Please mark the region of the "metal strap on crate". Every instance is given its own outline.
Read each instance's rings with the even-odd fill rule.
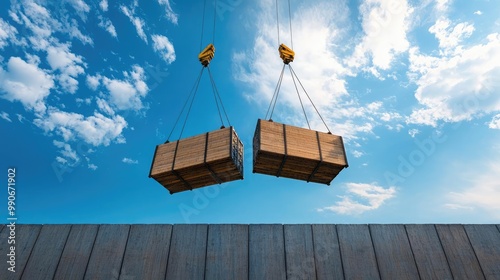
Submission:
[[[208,144],[209,133],[207,131],[206,136],[205,143],[204,160],[204,164],[207,169],[210,173],[213,179],[219,184],[223,183],[222,182],[220,178],[217,175],[212,169],[206,161],[207,158]]]
[[[322,164],[323,163],[323,159],[322,154],[321,145],[319,137],[319,133],[320,132],[316,131],[316,135],[318,146],[319,153],[320,157],[320,161],[317,164],[315,168],[308,178],[307,181],[308,182],[310,182],[314,177],[316,173]]]
[[[179,141],[178,139],[176,143],[176,147],[174,153],[174,154],[171,171],[181,182],[183,182],[188,189],[193,190],[192,186],[175,170],[174,169],[176,158],[177,153],[178,149]]]
[[[287,145],[286,130],[286,126],[287,125],[283,124],[283,128],[284,146],[284,156],[277,173],[276,176],[278,177],[280,176],[284,165],[286,161],[288,155],[287,154]]]

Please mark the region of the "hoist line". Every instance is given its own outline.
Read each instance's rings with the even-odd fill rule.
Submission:
[[[231,124],[228,116],[221,98],[215,83],[215,81],[212,74],[209,66],[207,67],[214,94],[214,97],[216,102],[219,115],[220,119],[221,119],[222,127],[224,127],[224,124],[220,109],[219,110],[219,106],[217,102],[217,97],[220,104],[220,107],[222,107],[222,110],[225,116],[229,126],[231,126]]]
[[[293,50],[293,37],[292,26],[291,15],[290,0],[288,0],[288,2],[289,20],[290,33],[291,41],[291,47]]]
[[[311,103],[316,112],[322,121],[329,133],[331,133],[330,129],[329,128],[319,111],[310,97],[308,93],[302,84],[300,80],[295,72],[291,66],[290,64],[289,66],[292,73],[292,77],[294,74],[300,85]]]
[[[171,135],[172,137],[173,132],[175,129],[190,99],[193,94],[195,87],[197,88],[197,86],[200,82],[203,70],[203,68],[202,68],[188,96],[188,97],[184,103],[184,104],[176,120],[172,129],[167,138],[166,144],[168,142],[169,142]]]
[[[215,0],[214,5],[214,16],[213,25],[213,29],[212,44],[216,45],[215,44],[215,38],[216,22],[216,17],[217,9],[216,11],[217,4],[217,0]]]
[[[202,21],[201,37],[200,42],[200,53],[202,50],[203,38],[204,32],[205,18],[206,4],[206,0],[204,2],[203,10]]]
[[[279,15],[278,0],[276,0],[276,11],[277,25],[277,29],[278,41],[278,45],[282,44],[280,43],[279,28]]]
[[[189,107],[183,124],[179,137],[179,141],[181,138],[186,125],[190,112],[196,96],[198,88],[201,78],[204,68],[203,66],[194,88],[194,93]]]
[[[300,104],[302,108],[303,114],[304,112],[305,119],[309,129],[311,129],[306,113],[303,103],[301,99],[301,97],[296,83],[295,80],[294,76],[291,70],[290,66],[289,64],[289,68],[292,79],[297,93],[298,99],[299,97]],[[298,81],[298,76],[297,79]]]
[[[283,64],[283,67],[281,71],[280,76],[271,100],[268,110],[266,114],[266,119],[270,112],[269,120],[270,119],[271,119],[277,102],[280,89],[284,74],[285,66],[287,65]],[[273,101],[274,99],[274,103],[273,105]],[[272,111],[271,109],[272,106]]]

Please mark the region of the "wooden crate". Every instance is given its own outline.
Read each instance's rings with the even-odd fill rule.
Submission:
[[[243,179],[243,145],[233,128],[229,127],[168,143],[157,146],[155,152],[149,176],[153,178],[170,191],[171,194],[179,192],[231,181],[239,179]]]
[[[321,183],[329,185],[332,180],[337,176],[342,169],[348,166],[347,160],[343,143],[342,137],[330,134],[283,124],[259,119],[256,128],[253,141],[253,172],[281,177],[284,177],[312,182]]]

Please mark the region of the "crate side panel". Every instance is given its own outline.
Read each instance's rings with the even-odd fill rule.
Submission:
[[[174,154],[175,152],[176,142],[171,142],[173,143],[168,143],[160,145],[157,147],[151,172],[151,176],[154,177],[154,176],[165,172],[171,170]]]
[[[320,144],[322,153],[323,161],[330,163],[336,164],[342,166],[347,166],[346,158],[344,149],[343,144],[342,137],[335,135],[323,133],[319,133]]]
[[[285,153],[283,128],[283,125],[278,123],[260,120],[260,140],[261,138],[260,146],[260,150],[283,154]]]
[[[295,156],[304,158],[309,159],[319,160],[320,159],[318,143],[316,132],[312,130],[286,125],[286,138],[287,154],[291,156]]]
[[[231,128],[223,128],[225,129],[220,129],[209,133],[208,139],[207,150],[207,156],[206,160],[209,162],[223,158],[229,157],[230,140],[231,134],[230,136]]]
[[[180,140],[179,143],[177,153],[175,158],[175,162],[174,169],[176,170],[198,164],[203,163],[204,159],[205,146],[206,138],[205,134],[204,134],[186,139]]]

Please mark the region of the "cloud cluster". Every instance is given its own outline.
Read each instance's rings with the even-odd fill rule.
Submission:
[[[342,199],[334,204],[334,205],[317,209],[318,212],[329,211],[339,214],[348,215],[358,215],[368,211],[377,209],[383,205],[388,200],[394,197],[396,193],[396,189],[394,187],[384,188],[375,184],[353,183],[344,184],[347,189],[347,195],[339,197]]]

